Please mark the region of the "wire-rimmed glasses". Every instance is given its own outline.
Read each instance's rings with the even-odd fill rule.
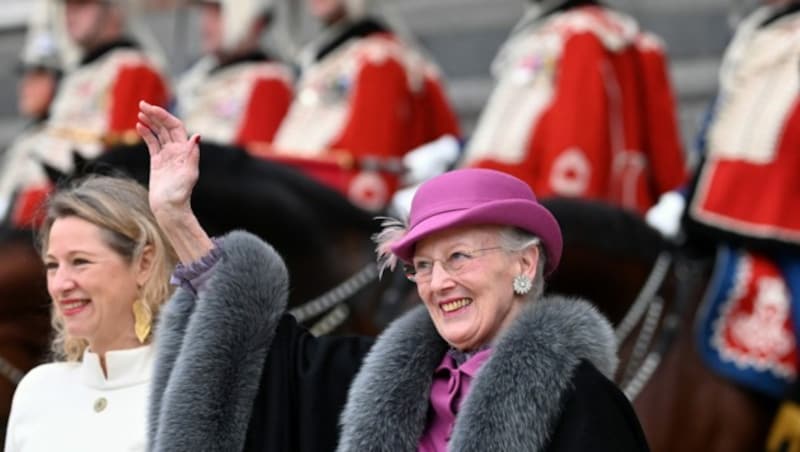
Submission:
[[[500,246],[491,247],[464,251],[460,250],[453,251],[444,259],[437,259],[415,258],[412,264],[404,266],[405,275],[408,279],[416,283],[428,283],[431,279],[434,266],[436,262],[440,263],[445,271],[454,276],[466,270],[469,266],[472,263],[489,252],[504,249]]]

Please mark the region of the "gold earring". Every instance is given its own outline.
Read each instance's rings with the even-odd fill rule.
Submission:
[[[142,299],[137,299],[133,304],[133,311],[135,323],[134,327],[136,336],[140,343],[144,344],[151,332],[152,318],[152,314]]]

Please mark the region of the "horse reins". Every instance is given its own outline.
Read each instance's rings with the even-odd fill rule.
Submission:
[[[658,257],[645,283],[623,319],[615,329],[615,333],[618,345],[625,341],[632,330],[638,324],[658,290],[662,285],[672,261],[671,255],[664,250]]]
[[[290,310],[289,313],[295,317],[298,322],[302,323],[325,312],[331,311],[311,326],[310,331],[317,336],[329,333],[341,325],[347,318],[349,314],[349,309],[344,302],[379,277],[376,263],[370,263],[352,276],[320,296]]]
[[[676,335],[680,325],[680,319],[684,312],[691,289],[691,279],[695,273],[686,259],[679,259],[675,267],[677,277],[676,294],[668,312],[663,315],[663,327],[656,346],[651,348],[655,340],[655,333],[664,312],[664,300],[656,294],[658,289],[663,286],[667,272],[673,260],[669,251],[664,251],[660,255],[639,295],[616,330],[620,345],[639,321],[646,310],[647,313],[633,348],[620,385],[630,401],[635,399],[653,375]]]
[[[629,400],[633,400],[652,375],[659,362],[654,362],[649,355],[643,359],[652,342],[663,307],[663,300],[655,295],[663,285],[672,262],[671,254],[667,251],[662,251],[659,255],[650,272],[645,283],[621,322],[615,329],[616,342],[621,345],[640,322],[645,313],[647,313],[634,345],[620,385]]]

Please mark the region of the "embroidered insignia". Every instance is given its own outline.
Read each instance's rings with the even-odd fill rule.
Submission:
[[[216,103],[215,108],[216,115],[221,118],[230,119],[235,117],[241,113],[244,109],[242,99],[232,98],[225,98]]]
[[[708,306],[700,325],[701,354],[709,365],[722,374],[734,380],[777,397],[781,396],[790,382],[796,380],[799,363],[795,337],[790,290],[778,264],[764,257],[740,251],[722,250],[718,258],[715,280],[705,302]]]
[[[315,106],[321,103],[329,105],[343,103],[347,98],[351,90],[353,83],[351,77],[345,74],[339,74],[338,76],[324,79],[309,84],[309,86],[301,91],[299,95],[300,102],[308,106]]]
[[[565,196],[570,196],[574,197],[583,195],[588,190],[592,170],[591,164],[583,151],[578,148],[570,148],[559,155],[555,160],[551,169],[549,181],[554,193]]]
[[[368,211],[378,211],[384,207],[389,199],[389,190],[386,182],[377,172],[371,171],[361,171],[351,180],[348,191],[348,199],[356,205]]]
[[[555,62],[552,56],[535,53],[527,55],[520,59],[518,63],[511,72],[511,79],[514,83],[522,85],[528,83],[540,76],[552,74],[555,68]]]

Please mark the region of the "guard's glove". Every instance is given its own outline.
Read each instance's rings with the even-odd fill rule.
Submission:
[[[645,215],[646,222],[652,227],[660,232],[665,237],[671,239],[676,239],[680,232],[681,220],[686,204],[686,199],[682,194],[676,191],[669,191],[660,196],[658,203],[650,208]]]
[[[388,209],[388,212],[390,216],[400,219],[407,219],[410,213],[411,205],[414,195],[421,184],[417,184],[412,186],[397,190],[393,196]]]
[[[769,452],[800,452],[800,405],[793,401],[787,400],[782,403],[778,412],[774,420],[767,440],[766,449]]]
[[[7,212],[9,209],[10,205],[10,201],[4,197],[0,197],[0,223],[2,223],[4,219],[5,220]]]
[[[415,185],[421,183],[446,171],[453,165],[458,158],[460,153],[460,144],[458,140],[451,135],[444,135],[436,140],[425,144],[414,149],[405,154],[402,160],[406,170],[403,180],[404,185]]]

